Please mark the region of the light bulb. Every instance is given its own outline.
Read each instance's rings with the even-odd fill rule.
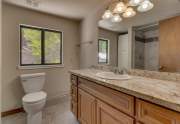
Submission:
[[[155,5],[148,0],[145,0],[145,1],[141,3],[139,7],[136,9],[140,12],[145,12],[151,10],[154,6]]]
[[[131,16],[132,14],[133,13],[129,11],[125,14],[127,14],[127,16]]]
[[[118,13],[118,14],[122,13],[126,10],[127,6],[122,2],[121,2],[117,3],[117,4],[114,9],[113,11],[114,13]]]
[[[119,14],[115,14],[115,16],[114,14],[111,20],[113,22],[121,22],[122,20],[122,19]]]
[[[146,3],[144,4],[142,4],[142,8],[145,9],[149,8],[148,7],[148,4]]]
[[[110,10],[106,10],[103,15],[102,18],[105,19],[109,19],[113,16],[111,11]]]
[[[125,12],[123,13],[123,17],[127,18],[132,17],[136,15],[136,12],[132,9],[134,8],[127,8]]]
[[[129,2],[130,6],[137,6],[142,2],[144,1],[142,0],[130,0]]]

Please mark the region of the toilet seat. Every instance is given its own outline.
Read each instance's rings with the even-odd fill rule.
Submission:
[[[23,102],[28,103],[36,103],[46,99],[47,95],[48,94],[42,91],[39,92],[31,93],[25,95],[22,99]]]

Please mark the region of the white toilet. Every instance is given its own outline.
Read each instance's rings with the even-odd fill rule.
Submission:
[[[23,105],[24,110],[25,110],[28,115],[27,120],[27,124],[42,124],[42,110],[44,107],[46,102],[47,94],[43,91],[42,91],[45,81],[45,73],[35,73],[33,74],[23,74],[20,76],[22,85],[23,85],[24,90],[26,94],[22,99]]]

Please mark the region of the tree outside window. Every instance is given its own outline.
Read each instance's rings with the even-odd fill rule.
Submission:
[[[20,25],[20,64],[21,66],[36,65],[47,65],[62,64],[62,32],[58,31],[40,28],[38,28],[30,26]]]
[[[105,39],[98,39],[98,63],[103,64],[108,64],[109,58],[109,40]]]

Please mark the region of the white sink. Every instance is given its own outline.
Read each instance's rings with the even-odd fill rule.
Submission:
[[[130,76],[126,74],[120,75],[121,74],[116,74],[112,72],[98,72],[100,73],[96,73],[96,76],[103,79],[116,80],[126,80],[131,79],[131,76]]]

